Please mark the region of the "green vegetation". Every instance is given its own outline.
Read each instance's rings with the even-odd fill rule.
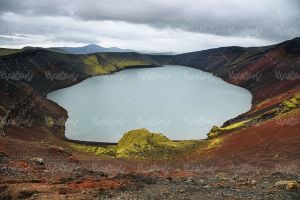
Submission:
[[[232,130],[238,128],[244,127],[247,123],[251,121],[250,119],[248,120],[242,121],[231,124],[225,127],[220,128],[221,131],[227,131]]]
[[[105,67],[98,62],[98,58],[94,54],[92,55],[88,55],[82,56],[82,60],[85,65],[86,66],[87,66],[89,70],[87,72],[92,75],[97,75],[108,74],[109,71],[106,70]]]
[[[0,56],[8,55],[20,52],[23,50],[19,49],[12,49],[0,48]]]
[[[69,143],[69,146],[74,149],[80,151],[88,153],[92,153],[98,155],[107,155],[114,156],[115,150],[115,146],[100,147],[94,146],[85,145],[72,143]]]
[[[209,139],[215,138],[216,137],[224,133],[224,132],[233,130],[238,128],[242,128],[246,126],[251,120],[252,119],[248,119],[248,120],[237,122],[224,127],[221,127],[213,126],[210,132],[207,134]]]
[[[217,126],[213,126],[208,134],[207,133],[208,139],[211,139],[216,137],[220,135],[220,128]]]
[[[104,58],[104,59],[109,60],[110,64],[115,66],[119,66],[119,68],[124,68],[130,66],[136,66],[147,65],[151,65],[153,62],[137,54],[131,53],[130,53],[127,55],[123,54],[119,54],[119,56],[116,55],[118,54],[106,54],[104,53],[100,55]]]
[[[298,94],[297,94],[293,97],[289,99],[282,102],[279,109],[279,112],[286,112],[294,109],[299,107],[300,103],[300,93]]]
[[[146,58],[134,53],[109,53],[111,54],[103,53],[98,53],[96,54],[80,55],[80,57],[79,58],[83,65],[84,71],[86,74],[93,75],[98,75],[109,74],[125,68],[136,66],[148,66],[155,65],[157,66],[158,64]]]
[[[151,133],[146,129],[139,129],[137,130],[129,131],[122,137],[118,144],[116,148],[116,157],[137,157],[160,158],[168,158],[173,156],[186,150],[193,148],[198,142],[190,140],[184,141],[177,141],[177,142],[169,140],[168,138],[161,134],[155,133]]]
[[[218,146],[222,143],[222,139],[220,138],[217,138],[209,140],[208,146],[204,149],[206,150],[209,150],[214,148]]]
[[[167,159],[190,150],[196,146],[200,142],[195,140],[175,141],[170,140],[162,134],[155,133],[151,133],[146,129],[140,129],[134,130],[128,132],[121,138],[116,146],[100,147],[92,146],[77,144],[69,143],[70,147],[77,150],[98,155],[107,155],[116,157],[127,158],[140,158],[163,159]]]
[[[258,122],[267,120],[271,118],[279,115],[283,113],[291,111],[295,109],[299,108],[300,102],[300,93],[295,95],[291,98],[284,101],[277,107],[267,111],[253,118],[248,119],[243,121],[237,122],[224,127],[221,127],[213,126],[209,133],[207,134],[209,139],[215,138],[229,131],[234,130],[239,128],[243,128],[249,125],[258,123]]]

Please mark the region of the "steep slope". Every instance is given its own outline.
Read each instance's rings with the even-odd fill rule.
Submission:
[[[31,136],[33,131],[37,137],[27,137],[33,139],[42,138],[51,133],[62,138],[64,137],[64,124],[67,118],[67,114],[65,110],[52,101],[45,99],[46,94],[51,91],[73,85],[89,77],[97,75],[103,75],[115,72],[125,68],[138,67],[153,67],[160,66],[158,63],[140,54],[134,53],[109,53],[82,55],[78,55],[62,54],[42,49],[32,49],[18,53],[2,56],[0,57],[1,85],[0,89],[1,95],[0,105],[2,118],[1,123],[1,130],[7,134],[5,135],[18,137],[23,132],[22,138],[26,138],[28,132]],[[28,119],[29,116],[32,123],[29,124],[19,123]],[[10,122],[14,119],[19,119],[14,123]],[[9,120],[6,119],[9,114]],[[22,99],[26,97],[26,101]],[[22,104],[21,108],[18,104]]]
[[[224,123],[222,127],[213,127],[211,131],[208,135],[211,138],[220,138],[223,142],[219,146],[212,150],[206,151],[202,148],[197,149],[188,158],[189,162],[192,161],[221,166],[227,165],[250,164],[274,168],[279,167],[299,166],[300,162],[299,152],[300,148],[300,126],[299,119],[300,107],[299,103],[300,87],[300,37],[295,39],[276,45],[260,48],[245,48],[235,47],[214,49],[205,51],[185,54],[176,56],[170,61],[173,63],[179,63],[213,73],[228,82],[248,89],[253,94],[253,105],[251,110],[239,116]],[[300,168],[294,167],[297,171]]]
[[[247,48],[235,47],[227,47],[203,51],[177,55],[171,60],[171,63],[184,65],[210,72],[230,83],[240,86],[249,90],[254,95],[253,103],[284,93],[288,90],[297,87],[300,82],[299,74],[300,72],[299,66],[300,46],[300,38],[295,38],[295,39],[275,45],[264,47]],[[276,90],[273,89],[275,86]]]
[[[20,53],[3,56],[0,57],[0,67],[3,79],[27,83],[32,86],[34,90],[44,95],[56,89],[72,85],[88,77],[107,74],[118,71],[124,68],[144,66],[142,67],[161,66],[156,62],[140,54],[134,53],[104,53],[84,55],[61,54],[43,49],[34,49],[32,50],[28,50]]]

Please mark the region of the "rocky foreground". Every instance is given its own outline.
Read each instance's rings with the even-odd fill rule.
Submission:
[[[174,165],[170,164],[159,165],[159,163],[153,164],[138,161],[134,163],[127,161],[112,161],[87,158],[81,159],[82,155],[74,155],[64,149],[51,146],[50,148],[44,145],[42,150],[51,152],[52,161],[50,158],[32,158],[29,160],[25,157],[22,159],[11,158],[10,156],[4,158],[1,170],[0,193],[0,199],[80,199],[84,200],[93,199],[204,199],[272,199],[281,200],[293,199],[295,200],[300,198],[300,178],[299,174],[295,172],[293,168],[288,169],[278,168],[277,171],[264,170],[256,166],[242,165],[238,168],[232,168],[223,172],[217,172],[220,170],[211,166],[209,167],[190,168],[186,167],[174,169]]]
[[[47,141],[27,141],[10,138],[1,138],[0,148],[6,150],[1,152],[0,189],[0,199],[80,199],[84,200],[93,199],[230,199],[300,199],[300,184],[299,167],[296,162],[281,162],[281,157],[288,159],[281,155],[274,156],[271,160],[255,164],[246,161],[238,163],[222,164],[189,157],[201,150],[201,155],[209,154],[225,146],[218,142],[219,137],[205,141],[183,141],[177,142],[171,141],[161,134],[150,133],[146,128],[127,132],[121,139],[117,145],[113,146],[100,147],[81,144],[76,144],[62,141],[54,137],[49,137]],[[110,151],[103,151],[106,147]]]

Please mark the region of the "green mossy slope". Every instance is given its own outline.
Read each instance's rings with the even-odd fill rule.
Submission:
[[[142,129],[133,130],[125,133],[116,146],[102,147],[90,146],[78,144],[70,144],[71,147],[77,150],[85,152],[92,153],[98,155],[106,155],[123,158],[141,158],[162,159],[166,159],[171,158],[194,148],[200,142],[195,140],[173,141],[168,138],[162,134],[158,133],[151,133],[146,129],[142,128]]]
[[[213,126],[209,133],[207,134],[209,139],[215,138],[226,133],[230,131],[239,129],[256,124],[263,121],[268,120],[275,117],[299,108],[300,106],[300,93],[296,94],[292,97],[280,103],[277,107],[267,111],[255,117],[242,121],[236,122],[224,127],[221,127]]]
[[[192,148],[197,144],[197,141],[188,140],[186,141],[177,141],[177,142],[169,140],[167,137],[162,134],[158,133],[152,133],[145,129],[140,129],[136,130],[133,130],[126,133],[124,135],[120,140],[116,148],[116,157],[137,157],[160,158],[168,158]]]

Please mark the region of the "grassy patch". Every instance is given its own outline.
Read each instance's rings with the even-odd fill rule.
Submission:
[[[81,144],[69,143],[69,146],[74,149],[80,151],[88,153],[92,153],[98,155],[103,155],[114,156],[115,152],[115,146],[100,147],[96,146],[83,145]]]
[[[300,94],[296,94],[295,96],[289,99],[282,102],[279,109],[279,112],[286,112],[294,109],[299,107],[300,103]]]
[[[146,66],[155,65],[152,61],[146,58],[140,56],[136,54],[124,53],[112,53],[108,54],[104,53],[97,53],[99,54],[80,55],[80,59],[84,68],[84,72],[90,75],[99,75],[110,74],[110,73],[118,71],[118,70],[127,68],[135,66]]]
[[[122,137],[118,144],[116,148],[116,157],[129,157],[152,158],[162,158],[164,159],[169,158],[192,148],[199,142],[193,140],[179,141],[174,141],[170,140],[162,134],[156,133],[151,133],[145,129],[139,129],[137,130],[129,131]]]
[[[212,149],[218,146],[222,143],[222,139],[220,138],[217,138],[209,140],[209,142],[207,148],[206,147],[207,150]]]
[[[23,50],[19,49],[12,49],[0,48],[0,56],[3,56],[12,54],[17,53]]]
[[[239,128],[243,128],[247,126],[271,119],[283,113],[289,112],[295,109],[299,108],[300,102],[300,94],[296,94],[291,98],[284,101],[277,107],[267,111],[255,117],[242,121],[230,124],[230,125],[223,127],[221,127],[213,126],[209,133],[207,134],[209,139],[215,138],[227,132],[228,131],[234,130]]]
[[[207,134],[209,139],[211,139],[223,134],[224,132],[233,130],[238,128],[242,128],[246,126],[251,120],[252,119],[247,119],[249,120],[246,120],[234,123],[224,127],[220,127],[214,126],[213,127],[209,133]]]
[[[247,120],[246,120],[239,122],[231,124],[225,127],[221,127],[220,130],[223,131],[227,131],[232,130],[238,128],[244,127],[247,123],[251,121],[251,119]]]
[[[192,149],[198,145],[200,141],[193,140],[175,141],[170,140],[162,134],[156,133],[151,133],[146,129],[139,129],[125,133],[116,146],[99,147],[79,144],[69,143],[70,147],[76,150],[88,153],[92,153],[98,155],[105,155],[123,158],[140,158],[149,159],[147,158],[156,159],[168,159],[177,156],[182,153],[186,153],[187,151]]]

